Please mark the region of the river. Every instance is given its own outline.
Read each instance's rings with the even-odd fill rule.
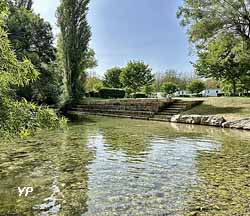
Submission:
[[[64,131],[41,131],[32,137],[0,142],[0,215],[94,215],[182,215],[250,215],[250,132],[201,126],[113,118],[99,117],[90,117],[82,122],[70,124],[68,129]],[[27,194],[20,194],[18,188],[32,187],[33,191]]]

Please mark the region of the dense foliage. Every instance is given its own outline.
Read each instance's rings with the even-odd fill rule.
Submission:
[[[17,56],[18,60],[22,60],[24,58],[28,58],[39,72],[40,74],[38,79],[26,86],[16,90],[18,96],[21,98],[23,97],[30,101],[33,101],[39,103],[54,104],[58,104],[62,90],[61,85],[62,75],[55,65],[56,51],[53,45],[53,37],[51,25],[43,20],[40,16],[35,14],[31,9],[32,1],[19,1],[9,1],[10,12],[6,22],[6,27],[9,34],[8,35],[11,45]]]
[[[8,0],[9,4],[18,8],[24,8],[28,10],[31,10],[32,9],[33,1],[34,0]]]
[[[99,91],[99,96],[104,99],[115,98],[124,98],[125,96],[125,90],[112,88],[101,88]]]
[[[103,86],[103,81],[98,77],[94,75],[94,76],[89,75],[89,77],[88,75],[85,82],[85,86],[86,92],[97,91],[99,91]]]
[[[1,105],[0,116],[0,133],[9,134],[18,134],[24,136],[28,135],[34,131],[39,128],[56,128],[61,126],[66,121],[59,119],[53,111],[47,108],[40,107],[34,104],[27,102],[25,99],[18,101],[13,90],[14,87],[23,87],[28,84],[37,79],[39,74],[34,68],[34,67],[28,59],[24,59],[23,61],[18,61],[15,53],[11,50],[10,43],[8,39],[7,34],[3,28],[3,19],[7,13],[7,8],[3,1],[0,1],[0,24],[1,22],[0,31],[0,91],[1,97],[0,101]]]
[[[250,40],[250,16],[249,12],[250,8],[249,0],[184,0],[183,6],[178,9],[177,16],[182,18],[181,24],[188,27],[188,33],[190,41],[195,44],[198,48],[206,46],[210,40],[216,38],[221,35],[229,34],[233,34],[236,38],[240,38],[246,40]]]
[[[132,96],[134,98],[147,98],[147,95],[144,93],[139,93],[141,92],[137,93],[133,93]]]
[[[204,90],[205,90],[206,86],[205,86],[204,82],[203,82],[200,80],[194,80],[188,84],[187,88],[190,92],[198,95],[199,94]]]
[[[121,82],[121,77],[122,69],[117,67],[113,67],[115,68],[112,68],[106,71],[106,73],[104,75],[104,84],[106,87],[115,88],[122,88],[123,86]]]
[[[198,74],[202,76],[214,78],[221,81],[226,81],[231,83],[232,87],[232,91],[235,96],[237,89],[237,83],[241,83],[244,88],[245,83],[246,85],[245,80],[250,79],[250,54],[248,50],[244,49],[246,45],[244,41],[240,40],[236,40],[232,35],[222,35],[215,40],[209,43],[206,49],[203,50],[197,53],[199,58],[196,64],[194,64]]]
[[[198,61],[194,65],[197,71],[198,75],[208,78],[214,78],[222,82],[230,84],[232,86],[231,91],[235,95],[238,89],[237,85],[243,86],[241,91],[248,91],[248,81],[250,78],[249,64],[250,60],[249,50],[250,46],[250,13],[249,15],[250,5],[248,0],[216,0],[206,0],[202,1],[196,0],[184,0],[183,6],[179,8],[177,15],[182,18],[181,23],[184,26],[188,27],[188,33],[190,42],[197,48]]]
[[[163,85],[161,87],[161,91],[164,96],[168,95],[166,94],[171,94],[175,93],[178,89],[177,85],[175,83],[171,82],[165,82],[167,83],[163,83]]]
[[[132,93],[135,93],[141,91],[144,86],[151,85],[154,81],[154,75],[152,74],[152,70],[148,65],[141,61],[130,61],[125,68],[123,68],[121,75],[121,81],[123,85],[124,86],[129,90],[127,91],[132,91]]]

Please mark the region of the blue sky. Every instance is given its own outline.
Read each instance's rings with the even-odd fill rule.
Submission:
[[[191,73],[193,69],[189,62],[194,58],[189,56],[189,47],[187,37],[183,28],[179,26],[179,21],[176,17],[176,9],[182,4],[182,0],[91,0],[88,19],[92,29],[92,39],[90,45],[95,51],[99,66],[95,70],[99,75],[103,75],[106,70],[115,66],[125,66],[129,60],[142,60],[151,66],[154,72],[161,71],[168,69],[175,69],[181,72]],[[53,25],[55,34],[57,32],[56,25],[55,10],[59,3],[59,0],[34,0],[34,10],[38,13]]]

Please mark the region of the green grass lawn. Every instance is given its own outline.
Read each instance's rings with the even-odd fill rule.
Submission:
[[[203,104],[202,104],[191,109],[183,113],[187,114],[191,114],[210,115],[218,115],[222,116],[228,120],[236,120],[242,118],[250,117],[250,98],[244,97],[210,97],[206,98],[179,98],[177,99],[188,100],[204,100]]]

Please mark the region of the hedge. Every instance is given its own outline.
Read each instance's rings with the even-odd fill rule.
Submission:
[[[85,94],[87,95],[85,96],[89,97],[98,98],[99,97],[99,93],[95,91],[91,91]]]
[[[99,90],[99,96],[104,99],[115,98],[124,98],[125,96],[125,90],[112,88],[103,88]]]
[[[133,96],[131,97],[136,98],[147,98],[147,95],[143,93],[136,93],[131,95]]]

